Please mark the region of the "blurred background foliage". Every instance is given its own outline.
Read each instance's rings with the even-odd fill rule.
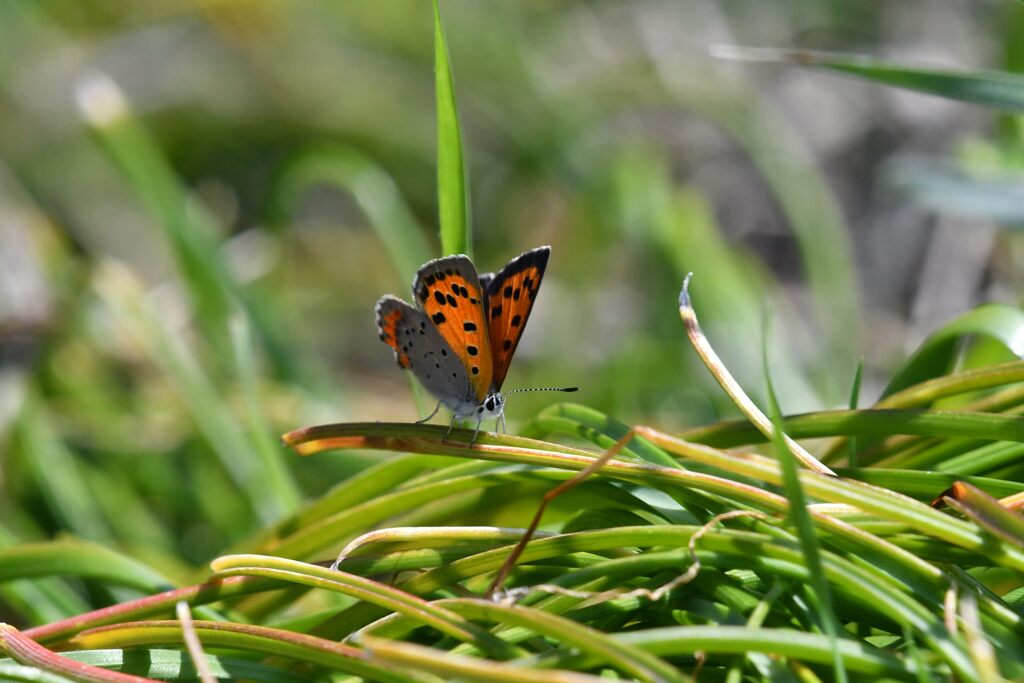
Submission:
[[[387,291],[408,298],[409,279],[420,262],[438,255],[432,21],[429,2],[315,2],[208,0],[145,3],[0,0],[0,545],[70,534],[123,549],[180,580],[212,556],[380,457],[347,453],[299,460],[278,445],[279,433],[316,421],[413,420],[418,414],[410,383],[375,336],[372,305]],[[896,368],[931,330],[983,301],[1018,303],[1024,287],[1021,186],[1024,158],[1020,117],[796,67],[730,62],[709,55],[715,45],[777,46],[846,51],[953,68],[1024,68],[1024,3],[711,2],[486,2],[447,0],[443,6],[466,151],[475,260],[483,272],[540,243],[554,247],[545,284],[507,385],[581,385],[580,401],[625,421],[681,429],[736,415],[688,347],[675,308],[680,281],[694,270],[693,296],[710,339],[746,389],[761,397],[761,323],[768,308],[773,320],[772,376],[786,412],[845,406],[859,358],[865,363],[862,405],[875,400]],[[37,582],[49,595],[40,621],[81,610],[81,598],[61,584]],[[524,394],[508,406],[513,429],[554,399]],[[0,600],[23,601],[24,591],[0,585]]]

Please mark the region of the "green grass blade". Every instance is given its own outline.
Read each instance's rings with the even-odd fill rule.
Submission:
[[[827,635],[832,652],[832,664],[836,679],[840,683],[845,683],[847,676],[844,664],[838,648],[839,634],[843,629],[833,610],[831,591],[822,566],[821,553],[813,522],[807,510],[807,501],[798,474],[798,462],[785,441],[781,412],[771,379],[768,357],[768,318],[766,314],[762,346],[762,362],[770,417],[774,426],[772,439],[781,469],[783,486],[790,504],[788,517],[795,527],[805,557],[813,591],[809,593],[815,604],[820,625]]]
[[[217,558],[210,565],[219,576],[259,576],[342,593],[420,620],[424,624],[456,639],[474,643],[484,651],[506,657],[518,655],[516,650],[458,615],[396,588],[346,572],[277,557],[250,555],[236,555]]]
[[[223,323],[231,311],[235,289],[215,238],[219,231],[213,218],[189,196],[157,144],[134,115],[122,91],[105,74],[94,74],[83,80],[78,86],[78,102],[83,115],[98,139],[154,221],[173,251],[180,275],[203,327],[217,350],[226,353],[229,348]]]
[[[0,581],[43,576],[74,576],[94,578],[148,592],[166,589],[170,584],[167,578],[139,562],[99,545],[75,541],[66,540],[53,542],[24,544],[0,549]]]
[[[197,431],[207,440],[220,465],[237,486],[238,494],[244,497],[260,519],[266,522],[274,521],[293,507],[293,499],[285,497],[273,487],[263,473],[258,448],[253,445],[226,403],[213,379],[204,370],[192,348],[148,305],[140,284],[130,271],[111,262],[97,269],[96,288],[120,330],[147,353],[153,362],[164,374],[193,420]]]
[[[300,493],[285,460],[287,454],[266,429],[265,414],[260,402],[260,383],[254,355],[252,331],[248,320],[241,311],[234,313],[229,322],[234,359],[245,404],[245,419],[247,423],[247,436],[255,457],[260,461],[260,468],[269,490],[278,503],[281,512],[290,512],[296,509],[300,500]]]
[[[855,373],[849,400],[849,408],[854,411],[858,408],[860,391],[864,365],[864,361],[862,357],[858,363]],[[855,469],[857,466],[857,442],[855,437],[849,438],[849,465]]]
[[[437,124],[437,161],[438,201],[442,254],[466,254],[472,257],[470,232],[469,202],[462,141],[453,80],[438,0],[434,0],[434,57]]]
[[[97,492],[90,490],[82,473],[83,467],[58,434],[49,414],[49,408],[35,390],[31,388],[13,431],[14,443],[27,468],[31,473],[52,514],[60,521],[62,527],[86,539],[113,542],[113,536],[109,524],[95,499]]]
[[[984,304],[958,317],[928,337],[892,378],[883,393],[883,398],[914,385],[947,373],[954,363],[958,340],[967,335],[986,337],[1004,346],[1018,357],[1024,356],[1024,312],[1015,307],[1001,304]]]
[[[16,664],[11,660],[0,660],[0,680],[30,683],[76,683],[73,679],[43,670],[36,667]]]
[[[225,622],[195,621],[194,628],[204,647],[254,652],[266,657],[284,657],[314,664],[341,672],[391,683],[404,683],[410,679],[403,675],[386,671],[363,660],[361,651],[351,646],[327,641],[309,635],[260,626]],[[131,622],[96,628],[79,634],[69,642],[72,647],[91,650],[151,646],[184,645],[180,621],[155,621]]]
[[[76,661],[129,674],[162,680],[196,680],[195,667],[187,652],[149,648],[133,648],[129,649],[83,650],[66,652],[61,655]],[[207,653],[205,657],[210,670],[217,679],[250,680],[260,683],[313,683],[316,679],[301,675],[294,671],[287,671],[257,662]]]
[[[969,483],[960,481],[953,485],[951,494],[946,494],[946,502],[957,511],[976,522],[980,526],[1020,548],[1024,548],[1024,516],[1001,505],[999,501]]]
[[[791,64],[840,72],[878,83],[1011,112],[1024,112],[1024,77],[1014,73],[991,71],[959,71],[908,66],[864,56],[822,52],[752,48],[721,47],[716,50],[717,56],[748,61]]]
[[[865,409],[825,411],[783,417],[783,423],[787,432],[792,438],[814,438],[847,435],[859,435],[863,437],[899,435],[915,435],[948,438],[964,437],[989,441],[1024,442],[1024,416],[980,412],[902,409]],[[731,420],[687,431],[680,434],[683,438],[719,448],[728,448],[764,442],[766,437],[744,420]]]
[[[703,626],[679,626],[629,632],[616,635],[615,639],[663,656],[677,656],[699,652],[744,654],[748,652],[760,652],[823,664],[832,663],[837,653],[846,668],[858,674],[881,677],[894,675],[903,678],[916,668],[892,655],[857,641],[847,640],[836,642],[825,636],[788,629],[753,628],[748,626],[707,625]]]
[[[486,620],[502,626],[519,626],[590,655],[614,666],[624,673],[646,680],[669,681],[685,681],[692,680],[667,663],[637,648],[623,645],[614,638],[577,622],[538,610],[519,605],[511,607],[481,600],[451,599],[436,602],[456,613],[473,620]]]

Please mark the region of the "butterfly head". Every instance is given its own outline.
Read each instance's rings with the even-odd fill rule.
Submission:
[[[491,391],[477,408],[477,417],[481,419],[496,418],[502,415],[505,402],[504,396],[499,392],[495,391]]]

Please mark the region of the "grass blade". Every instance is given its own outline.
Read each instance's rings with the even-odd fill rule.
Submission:
[[[437,120],[437,157],[438,199],[442,254],[465,254],[472,256],[470,234],[469,207],[462,141],[453,81],[438,0],[434,0],[434,33],[435,89]]]
[[[837,682],[844,683],[848,679],[838,646],[839,634],[843,629],[833,610],[831,591],[822,566],[821,553],[813,522],[807,510],[807,501],[798,476],[796,457],[783,437],[785,433],[780,410],[770,376],[768,357],[768,318],[766,314],[762,345],[762,359],[767,398],[773,427],[771,433],[777,458],[780,464],[784,489],[790,504],[788,517],[796,528],[806,561],[812,589],[810,595],[816,604],[820,624],[828,638],[832,653],[832,662]]]
[[[714,55],[722,58],[765,63],[785,63],[835,71],[855,76],[878,83],[1011,112],[1024,112],[1024,77],[1012,73],[992,71],[957,71],[909,66],[863,56],[810,51],[720,46],[713,50]]]

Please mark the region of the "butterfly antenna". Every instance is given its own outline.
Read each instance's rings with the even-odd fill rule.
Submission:
[[[569,393],[578,391],[580,387],[542,387],[538,388],[526,388],[514,389],[503,392],[505,395],[509,394],[527,392],[552,391],[563,392]]]

